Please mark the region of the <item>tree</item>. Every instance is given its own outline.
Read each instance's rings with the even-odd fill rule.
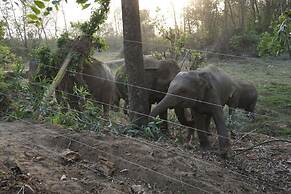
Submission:
[[[123,25],[124,47],[124,52],[126,68],[128,76],[128,83],[130,86],[128,86],[129,96],[129,109],[133,111],[129,115],[131,121],[135,124],[139,126],[147,123],[147,118],[137,113],[149,114],[148,96],[146,90],[131,86],[133,85],[140,87],[144,87],[144,67],[143,60],[142,43],[140,22],[139,9],[139,4],[138,0],[122,0],[122,13]]]

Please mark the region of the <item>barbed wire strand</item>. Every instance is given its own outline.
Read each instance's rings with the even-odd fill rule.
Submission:
[[[155,147],[166,152],[170,152],[168,150],[158,145],[151,143],[147,141],[143,141],[139,139],[131,137],[126,135],[118,134],[119,135],[124,137],[127,138],[134,140],[141,143],[145,143],[147,144]],[[208,162],[197,158],[192,157],[186,154],[182,153],[179,152],[178,155],[185,157],[189,159],[195,160],[195,161],[206,164],[210,166],[214,166],[214,167],[222,169],[220,168],[223,168],[219,166]],[[129,126],[125,124],[100,117],[95,117],[98,119],[109,122],[112,122],[120,126],[124,127],[128,127]],[[234,174],[242,176],[247,178],[251,178],[255,183],[257,181],[253,178],[248,176],[241,173],[239,173],[230,169],[224,169]],[[62,107],[68,110],[82,114],[84,113],[82,112],[77,110],[71,109],[67,107]],[[83,121],[82,122],[87,124],[89,125],[92,124],[84,121]],[[57,112],[52,109],[48,109],[51,110],[53,112]],[[274,139],[277,139],[273,137],[271,137]],[[238,143],[237,141],[234,143]],[[237,181],[239,180],[234,180]],[[22,94],[24,94],[23,92]],[[260,179],[259,181],[261,181]],[[279,189],[278,187],[277,189]]]
[[[149,168],[142,165],[126,159],[107,152],[97,148],[97,147],[89,145],[89,144],[83,142],[67,136],[62,134],[55,131],[52,131],[44,127],[38,125],[39,127],[48,132],[52,134],[59,135],[57,136],[62,137],[71,141],[87,147],[89,148],[110,156],[116,159],[124,162],[153,173],[171,180],[180,184],[181,182],[181,180],[178,179],[162,173]],[[187,186],[192,188],[193,189],[197,189],[205,193],[207,193],[211,194],[212,192],[206,190],[188,183],[182,181],[182,183]],[[13,115],[9,115],[12,117],[27,124],[35,126],[36,125],[31,122],[27,121],[23,119],[21,119]],[[214,186],[207,184],[209,183],[203,182],[206,186],[213,187],[215,187]],[[200,184],[202,183],[195,180],[194,181]]]
[[[155,144],[135,138],[125,135],[119,133],[117,134],[123,137],[136,141],[140,143],[144,143],[150,145],[166,152],[169,152],[169,150]],[[221,169],[222,167],[219,166],[208,162],[188,155],[181,152],[176,153],[181,156],[185,157],[189,159],[192,159],[198,162]],[[226,170],[234,174],[251,179],[255,182],[258,181],[263,181],[259,179],[257,179],[257,180],[252,177],[250,177],[241,173],[234,171],[228,168]],[[73,109],[71,109],[67,107],[61,107],[68,110],[82,114],[84,112]],[[114,121],[113,120],[113,124],[114,123],[120,126],[127,127],[128,125]],[[112,121],[111,120],[100,117],[97,116],[96,118],[101,120],[106,121],[112,122]],[[52,109],[47,109],[55,113],[57,113],[58,112]],[[236,180],[232,178],[232,180],[239,182],[241,182],[242,181]],[[82,122],[87,124],[90,125],[90,123],[83,121]],[[271,137],[274,139],[277,139],[273,137]],[[281,188],[276,188],[279,189]],[[22,94],[24,94],[23,92]]]
[[[188,48],[183,47],[183,49],[190,51],[200,52],[203,53],[207,53],[215,55],[225,56],[235,58],[245,59],[249,59],[253,60],[258,61],[258,59],[254,57],[244,56],[242,56],[230,54],[223,53],[215,51],[204,50]],[[158,44],[148,42],[138,41],[126,39],[123,39],[123,42],[135,43],[143,45],[148,45],[155,46]],[[163,47],[172,48],[170,45],[169,46],[165,46]]]
[[[67,159],[59,153],[51,149],[49,149],[43,146],[30,142],[28,143],[33,146],[31,147],[32,146],[23,145],[22,143],[21,147],[25,147],[25,148],[30,150],[32,149],[37,152],[40,153],[39,151],[34,148],[37,147],[46,151],[49,153],[52,153],[54,156],[59,157],[63,159]],[[86,168],[86,169],[91,171],[97,174],[101,174],[102,173],[101,172],[93,168],[91,168],[85,165],[81,165],[81,164],[76,162],[75,165],[80,167],[82,168]],[[104,175],[102,174],[106,179],[111,179],[115,181],[122,181],[114,177],[108,175]],[[49,158],[56,162],[58,162],[58,160],[54,157],[48,156],[50,155],[45,155],[45,157]],[[112,189],[119,192],[126,194],[125,192],[118,190],[114,188],[110,188]],[[16,128],[9,127],[7,128],[14,129]],[[21,132],[19,133],[20,132],[16,133],[21,135],[22,134]],[[49,136],[53,137],[55,136],[51,136],[53,135],[48,134]],[[14,136],[16,135],[12,135],[12,137]],[[9,116],[8,114],[7,116]],[[35,124],[34,126],[36,126]]]
[[[226,106],[209,102],[192,98],[190,98],[182,96],[169,93],[145,87],[139,86],[133,84],[129,84],[125,82],[121,82],[114,80],[112,80],[98,76],[96,76],[84,73],[72,71],[67,69],[66,71],[70,73],[81,75],[84,75],[89,77],[96,78],[102,80],[111,82],[124,85],[126,86],[133,87],[140,89],[146,90],[152,92],[159,93],[165,95],[167,95],[180,98],[186,100],[192,101],[209,105],[214,106],[221,108],[223,108]],[[244,111],[246,110],[241,110],[237,108],[229,107],[229,109],[239,112],[246,113],[251,113],[257,116],[272,118],[271,116],[259,114],[259,113]],[[44,65],[58,70],[59,68],[49,65]]]
[[[169,123],[175,125],[175,126],[184,127],[194,130],[211,135],[213,133],[196,128],[171,121],[163,119],[158,119],[161,121]],[[156,119],[156,117],[151,116],[147,114],[136,111],[131,110],[126,108],[122,108],[125,110],[132,113],[152,119]],[[96,103],[111,107],[112,108],[120,108],[120,107],[110,104],[100,101],[99,101],[95,99],[89,99],[93,102],[97,102]],[[56,89],[55,91],[59,92],[72,96],[84,99],[84,97],[85,96],[82,96],[70,93],[60,90]],[[44,88],[48,88],[47,87],[40,84],[41,83],[33,82],[29,82],[33,85],[39,86]],[[217,135],[217,136],[224,139],[229,139],[226,137],[222,136],[218,134]],[[85,98],[86,99],[87,99],[89,98]]]
[[[171,121],[163,119],[158,119],[164,122],[166,122],[175,125],[175,126],[184,127],[194,130],[211,135],[213,133],[205,131],[200,129],[178,123]],[[100,104],[111,107],[112,108],[120,108],[120,107],[110,104],[100,101],[99,101],[95,99],[91,99],[85,98],[92,101],[93,102],[97,102],[95,103]],[[125,110],[129,112],[130,112],[143,116],[153,119],[155,119],[155,117],[139,112],[131,110],[127,108],[122,108]],[[72,96],[80,98],[84,98],[84,96],[82,96],[75,94],[70,93],[60,90],[56,89],[55,91],[56,91]],[[39,86],[44,88],[48,88],[40,83],[34,82],[29,82],[33,85]],[[225,137],[218,134],[216,134],[218,138],[219,137],[225,139],[229,139]],[[273,117],[265,115],[260,115],[262,116],[266,116],[269,118],[273,118]]]

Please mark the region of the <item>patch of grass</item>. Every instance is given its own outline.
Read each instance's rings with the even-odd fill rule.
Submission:
[[[237,61],[233,60],[229,61],[220,61],[215,63],[233,77],[251,81],[257,87],[258,93],[258,100],[256,108],[256,113],[259,113],[254,121],[249,121],[245,119],[245,115],[236,114],[234,121],[231,125],[228,123],[228,128],[240,131],[251,131],[257,128],[256,132],[264,133],[268,135],[290,137],[291,119],[291,68],[290,61],[270,60],[251,60]]]
[[[285,112],[290,113],[291,111],[291,85],[278,83],[272,83],[268,85],[266,85],[260,88],[261,92],[261,98],[259,98],[259,102],[264,105],[272,109],[274,109],[280,112],[282,111]]]

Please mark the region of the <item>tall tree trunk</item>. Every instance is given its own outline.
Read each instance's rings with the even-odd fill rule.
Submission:
[[[245,15],[247,15],[246,12],[246,0],[240,0],[240,10],[241,14],[240,12],[241,17],[240,22],[240,26],[241,32],[244,32],[245,30]]]
[[[23,13],[22,17],[23,23],[23,34],[24,42],[24,46],[27,51],[28,48],[27,33],[26,29],[27,25],[26,14],[27,16],[27,12],[26,8],[27,9],[25,5],[22,6],[23,11],[22,9]]]
[[[64,2],[62,2],[61,7],[63,18],[64,19],[65,31],[68,32],[67,24],[65,12],[63,5]]]
[[[140,22],[139,9],[139,4],[138,0],[122,0],[122,14],[123,26],[124,48],[124,53],[126,69],[128,74],[128,83],[131,85],[135,85],[140,87],[144,87],[144,66],[143,61],[142,42]],[[146,124],[148,118],[136,113],[149,114],[148,95],[147,91],[136,87],[128,86],[129,96],[129,108],[131,111],[129,115],[131,122],[139,126]]]
[[[230,0],[227,1],[229,11],[230,13],[231,18],[233,25],[234,29],[236,26],[236,24],[234,19],[235,19],[232,8]]]
[[[273,13],[272,12],[272,0],[266,0],[266,4],[265,4],[263,21],[262,20],[263,24],[262,25],[263,29],[262,29],[263,31],[267,31],[269,26],[271,23]]]
[[[253,21],[252,22],[255,28],[256,21],[257,19],[255,5],[255,0],[250,0],[250,4],[252,12],[252,15],[253,19],[252,17]]]
[[[8,34],[9,38],[12,39],[13,37],[12,36],[12,32],[9,26],[8,18],[4,16],[3,15],[4,22],[5,20],[6,27]]]
[[[41,23],[41,30],[43,31],[45,39],[46,44],[48,44],[48,40],[47,36],[43,23]]]
[[[173,16],[175,24],[175,29],[178,29],[178,25],[177,20],[175,7],[171,1],[172,10],[173,12]]]
[[[24,42],[24,40],[21,32],[19,23],[17,21],[16,15],[13,4],[13,3],[15,3],[10,0],[11,8],[13,14],[14,24],[15,22],[16,31],[19,37],[17,38],[20,38],[21,41]]]

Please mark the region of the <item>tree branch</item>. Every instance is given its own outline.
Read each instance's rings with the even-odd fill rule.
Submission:
[[[252,146],[248,148],[242,149],[236,149],[233,151],[239,151],[239,153],[237,153],[233,156],[236,156],[251,150],[257,147],[267,144],[275,142],[279,142],[290,143],[291,145],[291,140],[277,139],[273,139],[275,140],[270,140],[262,142],[258,144]]]

